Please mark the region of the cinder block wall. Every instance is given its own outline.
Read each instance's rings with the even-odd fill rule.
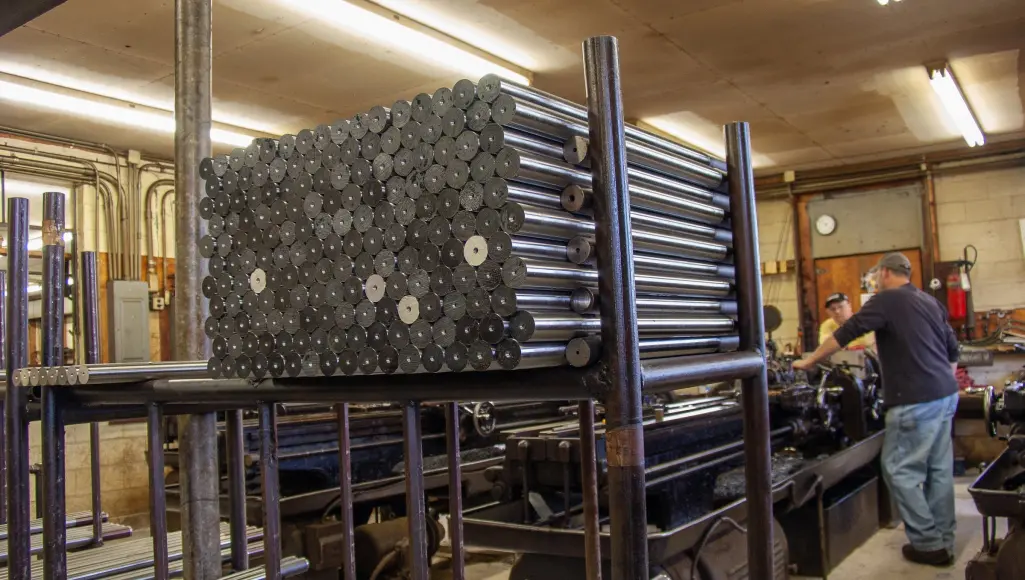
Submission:
[[[936,177],[935,190],[941,261],[961,259],[965,245],[972,244],[979,250],[978,262],[971,273],[974,305],[977,311],[992,309],[1009,309],[1025,307],[1025,254],[1022,247],[1019,220],[1025,217],[1025,167],[1009,169]]]
[[[145,519],[138,516],[148,514],[148,479],[146,457],[146,423],[111,424],[102,422],[100,427],[101,441],[101,478],[102,508],[115,520],[136,525]],[[66,428],[66,508],[69,513],[91,510],[89,425],[73,425]],[[35,422],[30,427],[30,454],[32,463],[39,463],[41,459],[41,435],[39,423]],[[35,500],[33,496],[31,513],[35,514]]]
[[[764,262],[793,260],[795,256],[793,242],[795,225],[791,219],[792,211],[788,201],[784,199],[757,202],[757,211],[759,234],[760,260]],[[782,315],[782,326],[773,334],[773,338],[782,350],[789,343],[795,350],[799,348],[798,337],[800,322],[797,297],[798,289],[798,278],[795,270],[784,274],[767,275],[762,277],[764,304],[777,306]]]

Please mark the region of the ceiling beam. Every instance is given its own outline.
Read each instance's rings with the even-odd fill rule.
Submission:
[[[4,0],[4,9],[0,11],[0,36],[5,34],[29,22],[39,16],[65,2],[67,0]]]

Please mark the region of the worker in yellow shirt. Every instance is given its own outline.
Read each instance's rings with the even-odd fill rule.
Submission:
[[[826,299],[825,306],[831,317],[820,325],[819,334],[819,344],[822,344],[854,314],[849,299],[844,293],[837,292],[832,294]],[[875,349],[875,338],[874,333],[868,333],[857,338],[846,346],[846,350],[863,350],[867,348]]]

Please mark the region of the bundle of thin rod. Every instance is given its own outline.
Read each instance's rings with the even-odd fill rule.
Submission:
[[[210,308],[205,330],[214,343],[209,368],[211,376],[250,377],[510,369],[592,363],[600,350],[599,303],[585,109],[573,103],[487,75],[475,85],[468,80],[345,119],[274,140],[261,138],[229,155],[205,159],[201,166],[207,194],[200,206],[208,233],[198,242],[209,269],[202,287]],[[735,350],[733,284],[727,197],[722,192],[723,172],[714,160],[631,126],[626,129],[642,357]]]

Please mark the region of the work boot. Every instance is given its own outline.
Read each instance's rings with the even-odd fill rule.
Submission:
[[[953,559],[950,553],[945,549],[932,550],[928,551],[919,550],[910,544],[905,544],[902,549],[903,557],[908,560],[915,563],[940,567],[945,567],[949,566],[953,563]]]

